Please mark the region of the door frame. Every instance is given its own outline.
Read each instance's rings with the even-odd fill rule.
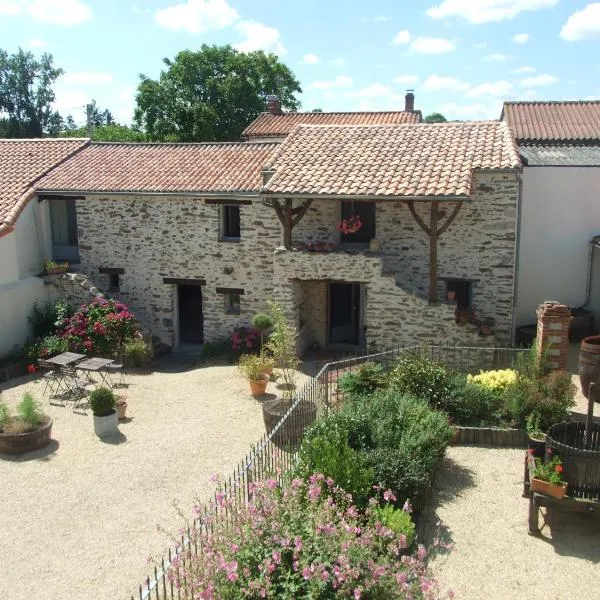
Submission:
[[[366,346],[366,290],[367,283],[356,281],[327,280],[326,296],[325,300],[326,326],[325,338],[327,346],[341,346],[345,345],[349,346],[364,347]],[[331,285],[336,284],[359,285],[359,294],[358,298],[359,302],[358,327],[358,340],[356,344],[340,342],[331,342]]]
[[[180,293],[179,291],[181,286],[195,287],[199,287],[202,295],[202,312],[203,342],[198,344],[199,345],[204,344],[204,325],[205,319],[204,308],[205,300],[202,288],[204,284],[204,280],[193,281],[195,280],[180,280],[182,283],[175,283],[172,285],[173,291],[173,322],[174,326],[173,328],[174,348],[178,348],[182,343],[180,337],[180,312],[179,308],[180,300]],[[183,342],[184,345],[191,345],[191,344]]]

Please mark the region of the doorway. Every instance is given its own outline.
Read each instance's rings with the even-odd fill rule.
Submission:
[[[361,331],[362,304],[361,299],[361,283],[329,283],[329,343],[334,344],[345,344],[360,345],[362,340]]]
[[[178,299],[179,344],[202,344],[204,340],[203,337],[203,316],[202,287],[198,285],[177,285]]]

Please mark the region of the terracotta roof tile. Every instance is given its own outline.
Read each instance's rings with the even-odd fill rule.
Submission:
[[[90,192],[191,193],[206,192],[257,192],[262,182],[261,169],[277,143],[239,143],[158,144],[94,143],[39,181],[35,188],[39,191]]]
[[[471,192],[472,173],[473,169],[507,169],[520,167],[520,159],[507,125],[500,122],[473,122],[465,123],[340,127],[299,126],[273,153],[266,168],[275,172],[261,191],[266,194],[273,194],[317,197],[326,195],[394,197],[402,196],[415,197],[469,196]]]
[[[505,102],[501,116],[509,125],[515,138],[520,142],[537,142],[596,141],[600,140],[600,101],[564,101],[542,102]]]
[[[0,229],[4,228],[13,221],[19,208],[18,203],[21,198],[35,181],[46,173],[53,167],[87,144],[89,140],[83,139],[65,139],[0,139]]]
[[[409,124],[420,123],[422,119],[420,111],[409,112],[405,111],[385,112],[338,112],[284,113],[280,115],[273,115],[267,112],[260,115],[242,132],[242,137],[284,137],[300,124],[313,125],[371,125],[394,124]]]

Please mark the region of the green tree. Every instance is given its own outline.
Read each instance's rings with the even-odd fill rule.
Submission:
[[[20,47],[15,54],[8,54],[6,50],[0,49],[0,114],[5,115],[0,121],[0,136],[20,138],[27,137],[40,137],[45,134],[54,135],[64,127],[60,114],[51,107],[55,97],[52,85],[64,71],[53,66],[53,57],[45,52],[38,61],[31,52],[25,52]]]
[[[141,142],[146,141],[146,137],[143,132],[127,126],[118,124],[113,122],[113,123],[102,125],[93,129],[91,135],[91,139],[95,141],[114,142]],[[68,127],[59,133],[59,137],[88,137],[88,131],[86,127],[82,127],[70,129]]]
[[[301,92],[300,84],[291,71],[272,54],[266,54],[262,51],[242,53],[229,46],[213,46],[203,45],[199,51],[183,51],[177,54],[174,60],[163,59],[167,69],[162,71],[158,80],[153,80],[142,74],[136,97],[137,106],[134,115],[135,124],[147,134],[149,140],[182,141],[218,141],[237,140],[245,127],[265,109],[267,94],[277,93],[282,109],[297,110],[300,106],[295,94]]]
[[[424,118],[424,122],[427,123],[431,124],[436,123],[442,123],[447,122],[447,120],[445,116],[438,112],[435,112],[428,115]]]
[[[87,126],[93,129],[107,125],[111,125],[115,124],[112,114],[108,109],[102,110],[98,106],[95,99],[92,99],[90,103],[86,104],[86,122]]]

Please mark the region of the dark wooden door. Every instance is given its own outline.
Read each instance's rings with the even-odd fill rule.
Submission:
[[[360,299],[360,284],[350,283],[330,283],[329,304],[330,343],[360,344],[360,316],[361,312]]]
[[[203,318],[202,295],[202,286],[178,285],[179,332],[180,343],[195,344],[203,343]]]

